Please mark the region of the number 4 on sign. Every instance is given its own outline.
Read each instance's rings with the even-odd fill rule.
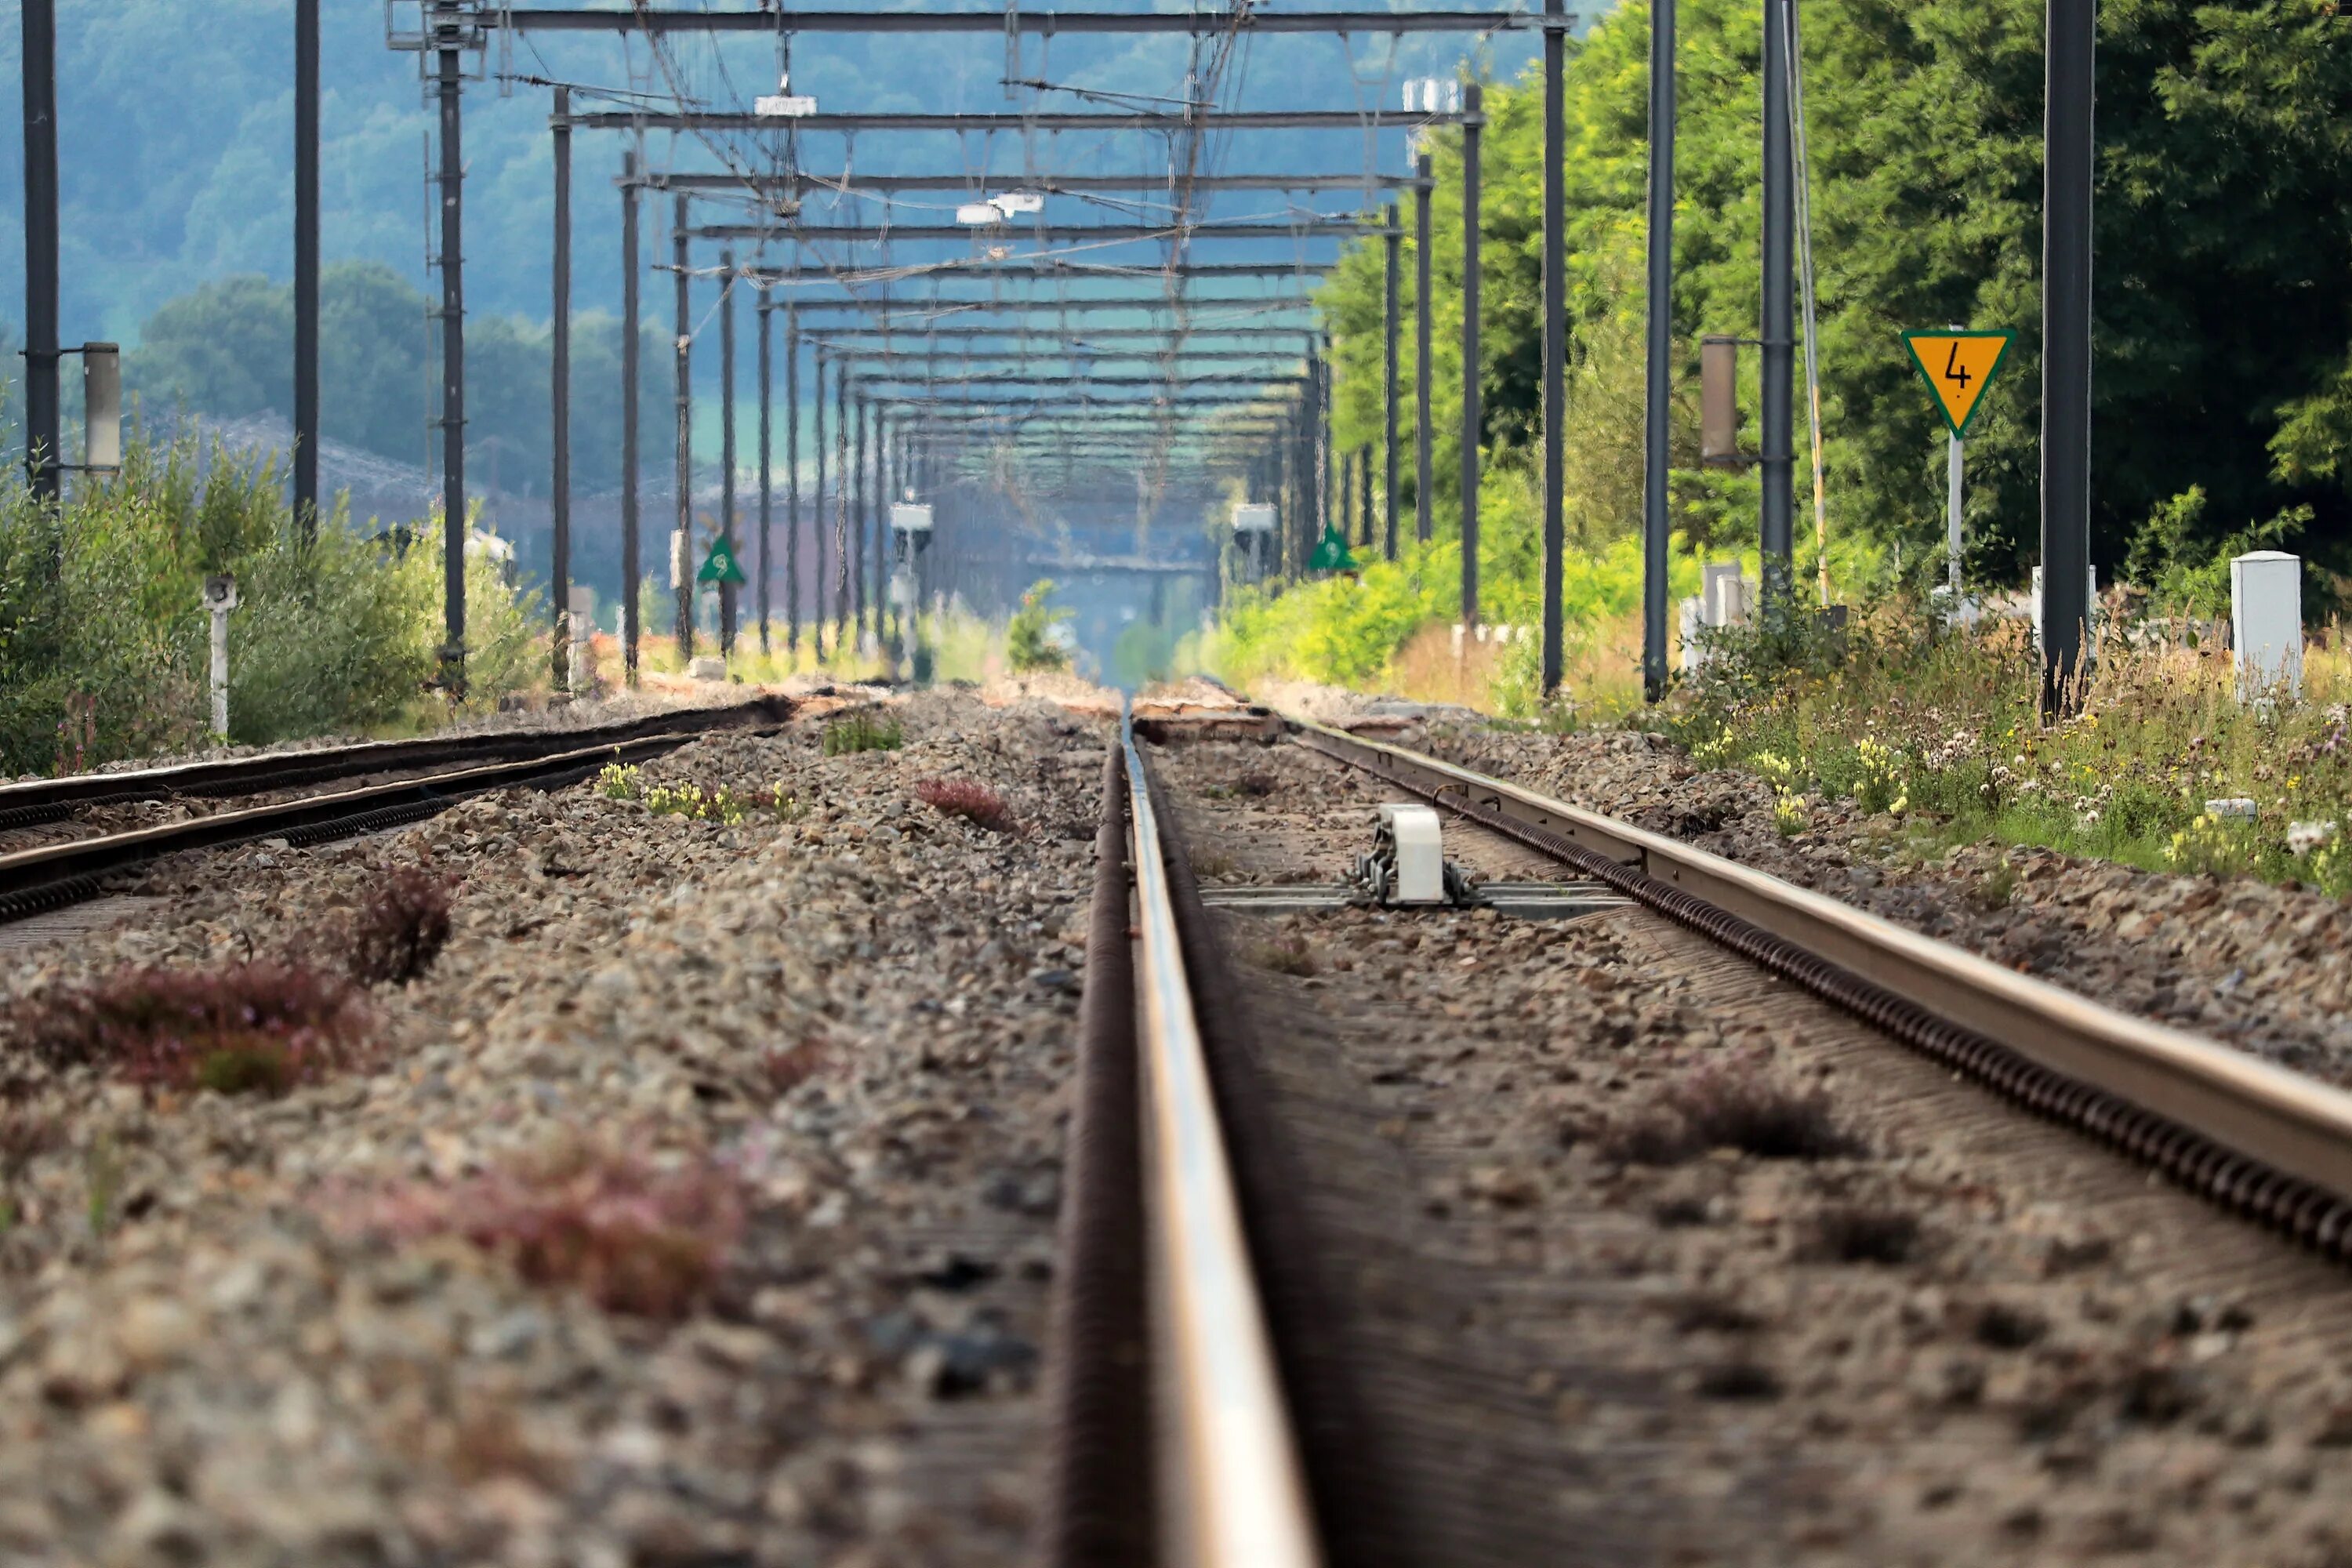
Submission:
[[[2004,360],[2013,336],[2010,331],[1948,331],[1905,333],[1905,342],[1916,367],[1935,395],[1937,406],[1955,439],[1964,437],[1986,390]]]

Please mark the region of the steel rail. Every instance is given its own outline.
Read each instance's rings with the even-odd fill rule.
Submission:
[[[0,831],[62,819],[79,806],[176,797],[216,798],[251,794],[382,772],[437,766],[467,758],[530,757],[657,734],[698,732],[728,725],[782,721],[790,716],[790,704],[766,697],[749,703],[656,714],[631,721],[566,731],[514,731],[421,737],[33,780],[0,785]]]
[[[1125,756],[1114,751],[1105,753],[1071,1109],[1064,1149],[1063,1201],[1057,1226],[1045,1394],[1048,1436],[1034,1559],[1041,1568],[1079,1568],[1151,1561],[1156,1509],[1150,1458],[1151,1393],[1148,1364],[1149,1319],[1134,956],[1130,934]]]
[[[308,844],[372,831],[430,816],[472,795],[511,787],[555,787],[583,779],[606,764],[653,756],[691,742],[697,731],[650,734],[546,755],[480,765],[290,801],[221,813],[110,835],[42,846],[0,857],[0,921],[12,921],[93,897],[101,891],[104,877],[184,850],[226,847],[275,837]]]
[[[1319,1561],[1304,1476],[1277,1371],[1265,1310],[1253,1275],[1238,1196],[1188,977],[1160,830],[1130,722],[1123,720],[1120,743],[1126,765],[1141,963],[1139,983],[1148,1112],[1147,1183],[1160,1263],[1154,1277],[1166,1291],[1165,1341],[1172,1362],[1165,1386],[1172,1392],[1187,1555],[1203,1568],[1313,1568]]]
[[[1574,865],[2034,1109],[2126,1150],[2221,1204],[2261,1218],[2331,1255],[2352,1259],[2352,1095],[2176,1027],[2133,1016],[1722,857],[1422,753],[1291,717],[1301,744],[1372,773]]]

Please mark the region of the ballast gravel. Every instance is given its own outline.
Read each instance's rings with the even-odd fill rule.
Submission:
[[[823,721],[699,741],[645,767],[639,782],[781,795],[732,824],[659,814],[590,787],[484,797],[401,832],[307,850],[265,845],[166,864],[127,924],[0,954],[7,1010],[127,965],[213,966],[272,956],[333,964],[347,915],[397,865],[456,878],[453,940],[422,979],[375,988],[377,1067],[269,1099],[143,1089],[91,1068],[47,1069],[0,1042],[0,1563],[989,1564],[1018,1560],[1031,1502],[1034,1386],[1058,1192],[1060,1130],[1106,731],[1059,709],[940,693],[892,705],[904,747],[824,756]],[[461,1237],[371,1228],[371,1215],[423,1212],[509,1168],[586,1156],[723,1190],[743,1217],[693,1310],[671,1319],[611,1310]],[[913,791],[925,779],[969,780],[1000,795],[1016,827],[998,835],[924,805]]]
[[[1250,981],[1268,1104],[1295,1147],[1318,1246],[1347,1287],[1326,1331],[1346,1343],[1389,1462],[1378,1479],[1407,1561],[1885,1567],[2108,1563],[2323,1568],[2352,1560],[2341,1495],[2352,1477],[2352,1320],[2340,1271],[2168,1185],[2086,1140],[2032,1118],[1641,907],[1551,922],[1444,908],[1220,915]],[[1171,746],[1160,755],[1194,864],[1210,885],[1328,880],[1369,842],[1378,804],[1402,792],[1297,746]],[[1488,874],[1520,876],[1517,847],[1457,825],[1448,854]]]
[[[1431,736],[1432,750],[1854,903],[1895,921],[2121,1009],[2202,1034],[2337,1084],[2352,1084],[2352,919],[2337,899],[2245,879],[2172,875],[1989,841],[1958,847],[1925,864],[1906,852],[1899,821],[1845,803],[1811,803],[1804,830],[1784,837],[1775,822],[1773,789],[1745,771],[1698,769],[1677,746],[1652,734],[1607,732],[1543,737],[1456,730]]]

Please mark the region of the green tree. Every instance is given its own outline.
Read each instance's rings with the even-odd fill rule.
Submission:
[[[2165,512],[2168,551],[2207,554],[2257,527],[2342,565],[2352,548],[2352,277],[2341,264],[2352,237],[2352,65],[2331,0],[2134,0],[2100,8],[2094,556],[2111,574],[2150,518],[2193,486],[2207,504]],[[1901,349],[1903,329],[1956,321],[2016,330],[2020,340],[1969,439],[1968,516],[1979,575],[2014,582],[2038,547],[2042,6],[2034,0],[1920,6],[1879,0],[1823,0],[1803,16],[1831,538],[1908,545],[1924,560],[1942,532],[1941,428]],[[1628,355],[1638,356],[1646,173],[1646,8],[1620,6],[1572,47],[1566,87],[1570,513],[1587,549],[1637,521],[1640,419],[1628,417]],[[1695,387],[1699,334],[1755,335],[1759,317],[1759,17],[1748,3],[1683,0],[1674,325],[1678,390]],[[1531,512],[1500,475],[1526,470],[1538,433],[1540,95],[1528,80],[1488,94],[1481,381],[1486,399],[1486,569],[1501,614],[1517,614],[1534,560]],[[1458,513],[1449,408],[1459,386],[1459,137],[1441,137],[1434,152],[1438,515],[1450,531]],[[1339,440],[1377,438],[1381,264],[1369,246],[1349,259],[1324,294],[1339,366]],[[1678,454],[1674,510],[1693,549],[1753,541],[1756,480],[1697,468]],[[1688,452],[1692,410],[1678,399],[1675,447]],[[1754,356],[1747,355],[1743,408],[1756,408]]]
[[[323,268],[320,299],[321,421],[323,437],[400,461],[422,461],[427,443],[428,299],[387,267],[352,261]],[[232,418],[291,409],[291,287],[241,275],[205,285],[160,307],[142,330],[141,346],[129,355],[129,379],[152,411],[183,405],[200,415]],[[478,478],[521,494],[544,490],[551,464],[551,341],[548,328],[510,317],[484,316],[470,322],[467,339],[468,443]],[[620,479],[620,322],[607,312],[589,312],[575,320],[573,332],[573,468],[575,485],[588,490],[617,489]],[[656,331],[642,334],[640,394],[649,432],[658,426],[672,395],[674,366]],[[662,450],[658,440],[646,441],[648,455]]]

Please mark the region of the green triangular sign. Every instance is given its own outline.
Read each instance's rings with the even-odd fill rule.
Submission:
[[[697,580],[703,584],[719,583],[741,584],[748,580],[727,539],[720,538],[714,542],[697,575]]]
[[[1351,571],[1356,564],[1345,538],[1334,525],[1328,524],[1310,557],[1308,566],[1311,571]]]

